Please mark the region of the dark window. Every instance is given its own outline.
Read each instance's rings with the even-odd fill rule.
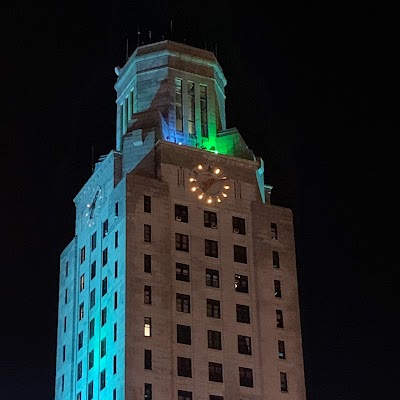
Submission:
[[[65,290],[64,303],[67,304],[68,302],[68,289],[66,288]]]
[[[273,239],[277,240],[278,238],[277,224],[275,223],[271,223],[271,239]]]
[[[90,294],[90,308],[92,308],[95,304],[95,289],[93,289]]]
[[[276,323],[278,328],[282,328],[284,327],[283,320],[283,314],[282,310],[276,310]]]
[[[108,260],[108,248],[105,248],[102,253],[102,265],[103,267],[107,264]]]
[[[92,350],[89,352],[88,361],[88,369],[91,370],[89,369],[93,368],[94,364],[94,350]]]
[[[69,271],[69,264],[67,261],[65,264],[65,275],[67,278]]]
[[[251,337],[246,336],[238,335],[238,353],[243,354],[250,355],[252,354],[251,343]]]
[[[178,390],[178,400],[192,400],[192,392],[180,390]]]
[[[246,247],[237,245],[234,245],[234,261],[236,262],[243,263],[247,263],[247,251]]]
[[[93,261],[92,265],[91,263],[91,279],[93,279],[96,275],[96,261]]]
[[[208,348],[220,350],[222,349],[222,347],[221,332],[212,330],[208,330]]]
[[[176,280],[189,282],[190,280],[189,269],[189,265],[181,263],[176,263]]]
[[[145,254],[144,254],[144,272],[149,273],[151,273],[152,267],[152,262],[151,255]]]
[[[100,352],[100,356],[101,358],[105,356],[106,354],[106,338],[103,338],[101,341]]]
[[[118,217],[119,215],[119,204],[117,201],[115,204],[115,217]]]
[[[64,320],[64,334],[66,332],[67,326],[67,318],[65,315]]]
[[[145,349],[144,352],[144,368],[150,370],[152,369],[152,351],[147,349]]]
[[[190,296],[188,295],[177,293],[176,296],[176,310],[179,312],[190,313]]]
[[[144,241],[150,243],[151,243],[151,226],[147,224],[144,224]]]
[[[94,336],[95,326],[95,318],[94,318],[90,320],[89,327],[89,338],[92,338]]]
[[[183,222],[188,223],[188,207],[183,205],[175,204],[175,220],[179,222]]]
[[[274,293],[275,297],[279,298],[283,297],[281,295],[281,284],[279,280],[274,280]]]
[[[145,383],[144,390],[144,400],[152,400],[152,384],[149,383]]]
[[[144,212],[147,213],[151,213],[151,197],[145,195],[144,198]]]
[[[94,389],[93,391],[94,384],[93,386],[93,381],[91,381],[90,383],[89,381],[88,388],[88,400],[92,400],[93,399],[93,395]]]
[[[104,389],[106,385],[106,370],[102,370],[104,371],[101,371],[100,376],[100,390]]]
[[[276,251],[272,251],[272,258],[273,264],[273,268],[280,268],[279,255],[280,254]]]
[[[151,337],[152,332],[151,331],[151,318],[149,317],[145,317],[144,320],[144,336],[147,337]]]
[[[151,286],[147,285],[145,285],[144,288],[144,303],[147,304],[151,304],[152,302],[151,290]]]
[[[66,347],[67,346],[63,345],[62,357],[62,361],[65,362],[66,358]]]
[[[280,372],[280,383],[281,391],[283,392],[287,392],[288,390],[287,374],[283,372]]]
[[[64,392],[65,386],[65,375],[63,374],[61,378],[61,391]]]
[[[252,369],[249,368],[239,367],[240,385],[241,386],[249,387],[253,387],[253,374]]]
[[[236,292],[247,293],[249,292],[248,287],[248,277],[244,275],[235,274],[235,288]]]
[[[84,303],[81,303],[79,307],[79,320],[82,320],[84,317]]]
[[[114,342],[117,341],[117,323],[114,323],[114,329],[113,336]]]
[[[189,236],[184,234],[176,233],[175,236],[176,250],[178,250],[188,252],[189,250]]]
[[[191,359],[189,358],[181,357],[177,357],[177,364],[178,376],[191,377],[192,377],[191,363]]]
[[[80,380],[82,377],[82,361],[80,361],[77,366],[77,380]]]
[[[85,260],[85,246],[83,246],[80,251],[80,263],[82,264]]]
[[[96,248],[97,236],[97,232],[94,232],[91,236],[91,251],[92,251]]]
[[[213,240],[205,239],[205,255],[208,256],[216,258],[218,258],[218,242]]]
[[[84,288],[85,284],[85,274],[82,274],[80,277],[80,290],[81,292]]]
[[[209,286],[218,288],[219,286],[219,271],[217,270],[210,269],[206,269],[206,286]]]
[[[223,400],[223,396],[214,395],[210,395],[209,398],[209,400]]]
[[[117,278],[118,276],[118,261],[115,261],[114,268],[114,278]]]
[[[236,304],[236,306],[237,322],[248,323],[249,325],[250,321],[250,310],[249,306]]]
[[[101,326],[104,326],[106,324],[107,320],[107,307],[106,307],[102,309],[101,316]]]
[[[115,310],[118,306],[118,293],[116,292],[114,292],[114,308]]]
[[[204,210],[204,226],[207,227],[216,229],[218,227],[217,222],[217,214],[214,212]]]
[[[108,235],[108,219],[104,221],[102,227],[102,234],[103,238]]]
[[[119,237],[118,235],[118,231],[116,231],[115,234],[115,248],[119,247],[118,246]]]
[[[106,276],[102,281],[102,296],[103,296],[107,293],[108,285],[108,281]]]
[[[179,325],[178,323],[177,328],[177,343],[191,345],[191,326],[183,325]]]
[[[113,400],[117,400],[117,393],[116,389],[113,389]]]
[[[245,223],[245,219],[238,217],[233,216],[232,219],[233,232],[237,234],[241,234],[244,235],[246,234]]]
[[[83,331],[81,331],[78,336],[78,350],[80,350],[83,346]]]
[[[220,301],[218,300],[211,299],[207,299],[207,316],[210,317],[216,318],[220,318]]]
[[[279,359],[284,359],[286,358],[285,351],[285,345],[284,341],[280,340],[278,340],[278,355]]]
[[[222,364],[219,363],[209,362],[209,381],[222,382],[223,382],[223,375]]]
[[[113,357],[113,374],[115,375],[117,372],[117,357],[115,354]]]

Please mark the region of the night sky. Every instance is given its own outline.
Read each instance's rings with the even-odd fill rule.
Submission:
[[[163,37],[215,51],[227,79],[226,95],[227,127],[237,127],[250,148],[266,162],[266,183],[273,185],[272,203],[293,209],[294,214],[307,400],[360,400],[398,398],[400,321],[398,240],[399,158],[399,51],[400,35],[397,8],[327,7],[302,8],[286,2],[280,9],[268,2],[256,6],[247,1],[237,7],[230,1],[166,2],[148,0],[139,5],[134,1],[60,1],[38,4],[34,2],[16,5],[1,14],[6,21],[2,28],[3,50],[0,55],[2,110],[1,114],[3,227],[2,234],[2,320],[0,332],[0,399],[48,400],[54,397],[59,255],[73,237],[75,214],[73,199],[91,173],[92,145],[96,159],[115,147],[115,66],[124,64],[128,39],[128,55],[136,49],[138,24],[141,32],[139,42],[148,43],[150,30],[153,43]]]

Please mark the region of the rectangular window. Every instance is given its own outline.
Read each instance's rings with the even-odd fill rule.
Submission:
[[[66,347],[67,346],[63,345],[62,357],[62,361],[65,362],[66,358]]]
[[[280,298],[282,297],[281,292],[281,282],[278,280],[274,280],[274,296],[278,298]]]
[[[76,397],[77,400],[82,400],[82,395],[80,391],[77,395],[77,399]]]
[[[285,345],[284,341],[280,340],[278,340],[278,355],[279,359],[284,359],[286,358],[285,351]]]
[[[201,85],[200,86],[200,106],[201,132],[201,136],[203,137],[207,137],[208,139],[208,127],[207,106],[207,86]]]
[[[207,299],[207,316],[209,317],[216,318],[220,318],[220,301],[218,300],[211,299]]]
[[[118,217],[119,215],[119,204],[117,201],[115,204],[115,217]]]
[[[101,326],[104,326],[106,324],[107,320],[107,307],[106,307],[102,309],[101,316]]]
[[[144,241],[150,243],[151,243],[151,226],[147,224],[144,224]]]
[[[144,320],[144,336],[147,337],[151,337],[151,318],[149,317],[145,317]]]
[[[61,391],[64,392],[65,386],[65,378],[64,373],[61,378]]]
[[[90,320],[89,327],[89,338],[92,338],[94,336],[95,328],[95,318],[93,318]]]
[[[195,136],[196,132],[195,121],[195,84],[192,82],[187,82],[187,86],[188,106],[188,133],[193,136]]]
[[[248,307],[250,306],[237,304],[236,306],[237,322],[245,323],[249,324],[250,322],[250,308]]]
[[[108,281],[106,276],[102,281],[102,296],[103,296],[107,293],[108,287]]]
[[[108,260],[108,248],[105,248],[102,253],[102,265],[103,267],[107,264]]]
[[[117,393],[116,389],[113,389],[113,400],[117,400]]]
[[[90,294],[90,309],[94,307],[95,303],[95,289],[93,289]]]
[[[210,286],[212,287],[219,288],[219,271],[217,270],[210,269],[206,269],[206,286]]]
[[[78,335],[78,350],[80,350],[83,346],[83,331],[81,331]]]
[[[275,223],[271,223],[271,239],[277,240],[278,238],[277,224]]]
[[[191,326],[183,325],[179,325],[178,323],[177,328],[177,343],[191,345]]]
[[[64,334],[66,332],[67,326],[67,318],[65,315],[64,320]]]
[[[115,354],[113,357],[113,374],[115,375],[117,372],[117,357]]]
[[[65,289],[64,303],[67,304],[68,302],[68,289]]]
[[[145,383],[144,388],[144,400],[152,400],[152,384],[148,383]]]
[[[181,263],[176,263],[176,280],[188,282],[190,281],[189,266],[189,265]]]
[[[108,219],[107,219],[103,222],[102,227],[102,235],[104,239],[108,234]]]
[[[181,293],[176,293],[176,310],[179,312],[190,313],[190,295],[180,294]]]
[[[69,264],[67,261],[65,264],[65,277],[67,277],[69,273]]]
[[[118,293],[116,292],[114,292],[114,310],[117,309],[118,305]]]
[[[106,354],[106,338],[104,338],[101,340],[100,353],[100,358],[104,357]]]
[[[92,400],[93,398],[94,388],[93,381],[91,381],[90,383],[89,381],[88,388],[88,400]]]
[[[151,273],[152,269],[152,262],[151,255],[145,254],[144,255],[144,272],[147,273]]]
[[[252,354],[251,343],[251,337],[246,336],[238,335],[238,353],[243,354],[250,355]]]
[[[209,400],[224,400],[223,397],[223,396],[214,395],[210,395],[209,398]]]
[[[82,302],[79,307],[79,318],[77,319],[82,320],[84,317],[84,303]]]
[[[243,263],[247,263],[247,251],[246,247],[237,245],[234,245],[234,261],[236,262]]]
[[[273,268],[280,268],[279,255],[280,254],[276,251],[272,251],[272,258],[273,264]]]
[[[97,236],[97,232],[94,232],[91,236],[91,251],[92,251],[96,248]]]
[[[205,239],[205,255],[211,257],[218,258],[218,242],[213,240]]]
[[[249,292],[248,285],[248,277],[244,275],[235,274],[235,290],[236,292],[247,293]]]
[[[192,400],[192,392],[188,391],[178,390],[178,400]]]
[[[191,359],[189,358],[181,357],[177,357],[177,368],[178,376],[188,377],[192,378]]]
[[[188,207],[184,205],[176,204],[175,205],[175,220],[179,222],[189,223],[188,222]]]
[[[283,320],[283,314],[282,310],[276,310],[276,323],[278,328],[282,328],[284,327]]]
[[[80,277],[80,291],[82,291],[84,289],[85,283],[84,275],[83,273]]]
[[[118,261],[115,261],[114,268],[114,278],[116,279],[118,276]]]
[[[85,246],[83,246],[80,251],[80,263],[82,264],[85,260]]]
[[[82,361],[80,361],[77,366],[77,380],[79,381],[82,377]]]
[[[280,382],[281,392],[287,392],[288,390],[287,374],[283,372],[280,372]]]
[[[219,382],[223,382],[223,375],[222,364],[219,363],[209,362],[209,381]]]
[[[243,218],[233,216],[232,219],[233,232],[237,234],[241,234],[244,235],[246,234],[245,223],[245,219]]]
[[[218,227],[217,220],[217,213],[205,210],[204,211],[204,227],[207,227],[215,229]]]
[[[118,341],[117,340],[117,323],[114,323],[113,336],[114,342]]]
[[[249,387],[253,387],[253,374],[252,369],[249,368],[239,367],[240,385],[240,386]]]
[[[150,370],[152,369],[152,351],[147,349],[145,349],[144,352],[144,368]]]
[[[92,350],[89,352],[88,359],[88,369],[91,370],[89,369],[93,368],[94,364],[94,350]]]
[[[222,348],[221,332],[212,330],[208,330],[208,348],[219,350],[223,349]]]
[[[184,234],[176,233],[175,234],[175,238],[176,250],[188,252],[189,250],[189,236]]]
[[[176,130],[182,132],[183,130],[183,106],[182,85],[182,80],[177,78],[175,78],[175,104],[176,126]]]
[[[100,390],[103,390],[105,388],[106,384],[106,371],[105,368],[102,372],[101,370],[100,377]]]
[[[118,244],[119,239],[118,232],[117,230],[115,233],[115,248],[118,248],[119,242]]]
[[[96,261],[93,261],[91,265],[91,279],[93,279],[96,275]]]
[[[151,286],[147,285],[145,285],[144,288],[144,304],[150,304],[152,303]]]
[[[149,196],[144,195],[144,212],[147,213],[151,213],[151,197]]]

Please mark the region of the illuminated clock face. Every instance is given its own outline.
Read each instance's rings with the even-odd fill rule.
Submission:
[[[91,198],[90,196],[89,201],[86,206],[85,213],[86,220],[89,227],[93,226],[95,224],[96,216],[98,215],[100,207],[101,207],[103,197],[102,195],[102,191],[100,186],[96,186],[91,193]]]
[[[230,187],[227,176],[224,175],[220,167],[208,164],[200,164],[192,169],[189,180],[190,191],[200,200],[205,202],[208,204],[219,204],[224,198],[228,197]]]

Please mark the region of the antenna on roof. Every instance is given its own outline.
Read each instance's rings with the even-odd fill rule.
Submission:
[[[129,57],[129,40],[127,37],[126,42],[126,61],[128,61]]]
[[[137,39],[137,47],[139,47],[140,43],[140,31],[139,26],[138,24]]]

